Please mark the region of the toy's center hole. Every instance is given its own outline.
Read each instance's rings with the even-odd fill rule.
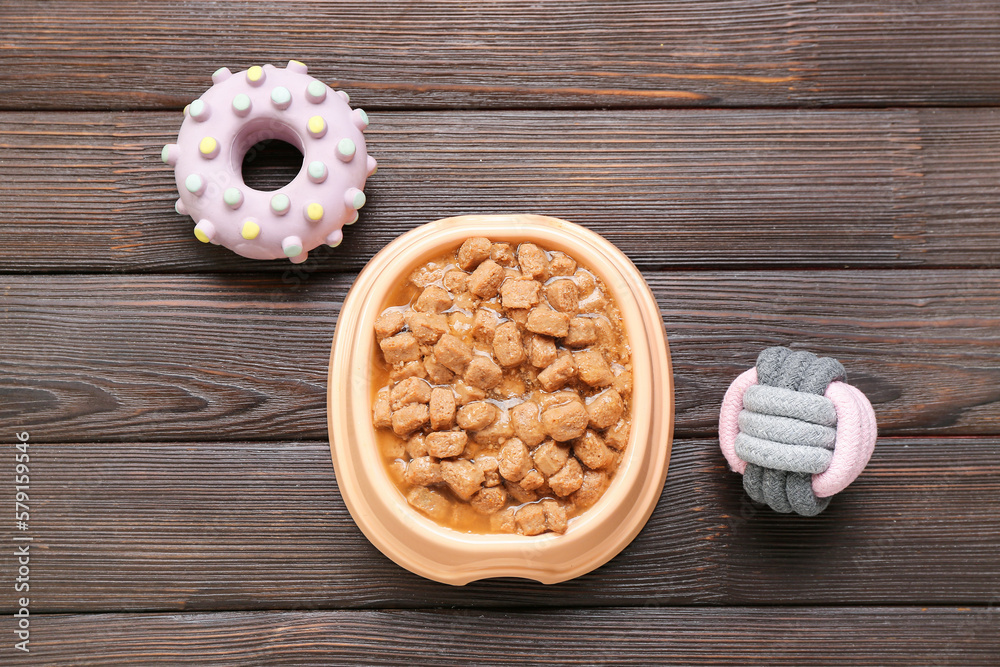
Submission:
[[[249,148],[243,158],[241,170],[244,183],[251,188],[260,191],[274,191],[291,182],[302,168],[303,156],[300,150],[287,142],[277,139],[269,139],[258,142]]]

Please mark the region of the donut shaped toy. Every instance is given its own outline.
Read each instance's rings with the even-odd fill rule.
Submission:
[[[743,373],[732,383],[724,397],[720,413],[719,433],[721,450],[732,470],[743,475],[744,489],[753,500],[768,505],[777,512],[812,516],[824,511],[833,495],[845,489],[865,468],[873,452],[877,437],[875,414],[866,396],[856,388],[846,383],[846,372],[838,361],[803,351],[794,351],[784,347],[773,347],[760,352],[756,366]]]
[[[174,168],[179,197],[174,208],[180,215],[190,215],[195,222],[194,233],[198,241],[222,245],[240,255],[256,259],[288,258],[297,264],[306,260],[309,251],[323,244],[335,247],[343,240],[342,226],[354,223],[366,199],[363,191],[366,180],[376,169],[376,161],[367,154],[363,132],[370,122],[362,109],[351,110],[347,93],[333,90],[308,74],[306,65],[292,59],[284,69],[267,64],[235,73],[224,67],[212,74],[213,86],[184,110],[185,117],[175,143],[164,146],[160,157]],[[291,183],[268,193],[248,187],[242,179],[242,162],[249,149],[260,141],[282,140],[298,148],[303,156],[303,167]]]

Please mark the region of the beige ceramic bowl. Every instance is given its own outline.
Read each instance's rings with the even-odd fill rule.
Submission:
[[[669,354],[657,304],[640,273],[620,250],[592,231],[560,219],[532,215],[458,216],[429,223],[400,236],[377,254],[363,270],[344,301],[333,342],[328,387],[328,417],[332,456],[340,490],[356,524],[380,551],[406,569],[433,580],[458,585],[485,578],[511,576],[552,583],[568,580],[598,567],[620,552],[638,533],[650,515],[663,489],[670,454],[673,422],[673,388]],[[605,495],[592,507],[573,520],[563,535],[467,534],[439,525],[412,508],[390,479],[381,458],[372,423],[371,368],[376,350],[373,324],[386,299],[414,268],[474,236],[485,236],[495,241],[533,242],[545,248],[564,251],[601,277],[620,307],[631,346],[633,368],[632,429],[626,453]]]

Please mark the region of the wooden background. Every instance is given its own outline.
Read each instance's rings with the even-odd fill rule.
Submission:
[[[0,414],[0,500],[8,513],[0,525],[0,664],[405,664],[577,664],[1000,664],[1000,1],[724,0],[717,2],[239,2],[1,1],[0,6]],[[659,301],[674,360],[678,435],[663,497],[643,533],[613,562],[577,580],[547,587],[520,580],[491,580],[453,589],[397,568],[364,539],[343,507],[330,462],[325,424],[326,365],[339,306],[357,271],[385,243],[408,228],[449,214],[528,211],[565,217],[605,234],[642,268]],[[158,155],[180,126],[180,109],[210,85],[211,71],[298,58],[370,113],[369,149],[381,165],[367,187],[369,203],[341,247],[303,265],[248,260],[193,240],[191,220],[175,215],[173,174]],[[718,451],[717,410],[726,386],[766,345],[789,344],[839,358],[875,405],[882,437],[867,471],[818,518],[783,517],[749,503]],[[31,654],[15,652],[14,444],[19,430],[31,434]],[[277,154],[253,167],[256,182],[275,187],[296,168],[293,156]]]

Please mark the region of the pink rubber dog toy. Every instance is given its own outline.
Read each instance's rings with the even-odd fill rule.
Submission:
[[[343,240],[342,227],[353,223],[366,200],[363,190],[366,180],[376,169],[376,161],[367,154],[363,131],[370,121],[362,109],[351,110],[346,92],[334,91],[308,74],[306,65],[292,59],[284,70],[271,65],[255,66],[233,75],[225,66],[212,74],[213,86],[187,107],[176,144],[166,144],[160,157],[173,168],[180,197],[174,207],[179,214],[189,214],[196,222],[194,234],[202,242],[222,245],[242,256],[257,259],[289,258],[297,264],[306,260],[309,251],[324,243],[336,247]],[[273,138],[296,146],[303,153],[303,168],[293,181],[271,193],[249,188],[242,180],[242,161],[250,146]]]

